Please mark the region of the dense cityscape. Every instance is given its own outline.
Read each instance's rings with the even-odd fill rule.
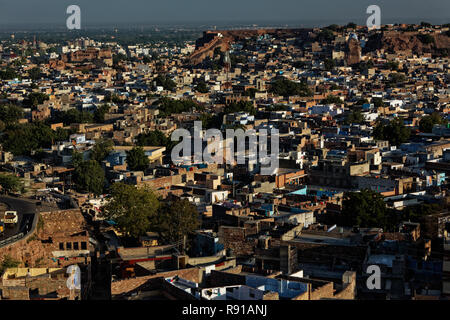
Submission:
[[[254,27],[199,30],[184,28],[125,31],[118,29],[83,32],[0,33],[0,300],[444,300],[450,296],[450,200],[448,177],[450,170],[450,25],[420,24],[391,24],[372,29],[353,23],[312,28],[264,28]],[[268,152],[276,165],[269,173],[253,153],[261,143],[264,130],[269,133]],[[232,146],[216,145],[214,162],[207,155],[214,141],[208,133],[215,128]],[[195,136],[199,125],[201,157],[185,151],[196,149],[197,140],[178,139],[174,132]],[[237,160],[221,161],[241,147]],[[179,152],[183,145],[182,161],[174,161]]]

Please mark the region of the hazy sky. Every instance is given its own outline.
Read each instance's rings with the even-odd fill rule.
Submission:
[[[66,9],[68,5],[75,4],[80,6],[82,15],[82,25],[87,26],[101,24],[165,24],[189,22],[204,23],[225,23],[229,22],[242,23],[282,22],[289,23],[307,24],[313,21],[320,21],[325,24],[351,22],[362,24],[367,20],[366,8],[373,3],[381,7],[381,23],[406,22],[415,22],[426,21],[439,24],[449,22],[450,0],[306,0],[165,0],[161,1],[149,0],[18,0],[0,0],[0,25],[51,24],[60,24],[64,27],[67,16]]]

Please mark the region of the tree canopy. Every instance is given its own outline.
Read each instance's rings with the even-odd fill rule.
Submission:
[[[147,156],[146,156],[143,148],[139,146],[135,147],[129,151],[126,151],[126,156],[127,154],[126,161],[128,166],[130,170],[135,171],[141,171],[145,170],[148,166],[149,164],[149,160]]]
[[[339,97],[329,94],[326,98],[321,101],[321,103],[326,104],[341,104],[343,103],[341,99]]]
[[[172,91],[175,87],[176,89],[176,83],[167,76],[165,75],[159,75],[154,79],[156,87],[157,86],[161,86],[166,90]]]
[[[226,105],[224,109],[224,113],[226,114],[238,112],[246,112],[252,115],[256,115],[256,110],[254,107],[252,102],[248,101],[240,101],[238,102],[233,102],[229,104]]]
[[[427,133],[431,133],[434,125],[437,124],[444,124],[448,122],[442,118],[439,113],[435,112],[430,115],[428,115],[422,118],[419,123],[419,131]]]
[[[108,219],[112,220],[117,223],[118,229],[126,235],[130,237],[138,237],[149,231],[153,224],[159,207],[159,202],[156,196],[151,190],[142,188],[137,188],[133,186],[122,183],[116,183],[112,185],[111,192],[111,198],[107,205],[102,210],[104,216]]]
[[[387,125],[379,121],[373,132],[373,136],[378,140],[388,140],[391,145],[397,146],[408,141],[411,133],[410,129],[404,125],[403,120],[399,118],[394,118],[396,119],[391,120]]]
[[[43,148],[47,148],[51,147],[53,141],[63,132],[62,129],[57,132],[53,131],[50,127],[41,122],[36,122],[34,123],[16,124],[9,127],[5,130],[4,135],[1,136],[1,141],[5,150],[11,152],[15,155],[30,155],[33,150],[37,150]]]
[[[23,190],[23,184],[20,178],[12,174],[0,174],[0,184],[2,192],[22,192]]]
[[[200,93],[208,93],[209,91],[209,89],[207,85],[204,81],[200,81],[195,87],[195,90]]]
[[[22,108],[14,105],[0,105],[0,119],[7,125],[15,123],[20,119],[22,118],[24,113]]]
[[[159,233],[164,242],[169,243],[173,243],[182,240],[185,235],[192,234],[200,225],[199,215],[195,206],[191,204],[188,200],[184,199],[185,200],[177,200],[171,203],[167,203],[161,206],[157,218],[157,222],[156,226]]]
[[[5,68],[7,69],[1,70],[0,71],[0,79],[3,80],[11,80],[16,78],[20,78],[19,74],[12,68],[10,67]]]
[[[361,124],[365,122],[365,120],[363,114],[358,110],[352,110],[348,115],[345,121],[346,124]]]
[[[442,212],[444,208],[443,204],[435,203],[429,204],[425,203],[412,206],[408,206],[402,210],[391,209],[387,207],[380,194],[371,190],[365,189],[360,192],[349,192],[344,195],[342,212],[340,217],[340,221],[334,221],[342,225],[350,227],[354,226],[365,227],[381,227],[385,231],[392,232],[397,230],[397,228],[402,221],[423,222],[423,218],[428,215],[436,214]]]
[[[370,190],[365,189],[360,192],[349,192],[344,195],[342,213],[342,221],[343,225],[347,226],[374,227],[381,227],[385,228],[388,226],[387,221],[387,209],[383,198],[380,194]]]
[[[49,96],[46,94],[39,92],[31,92],[23,102],[25,106],[34,107],[43,103],[44,101],[49,100]]]
[[[139,146],[162,146],[166,147],[166,150],[171,150],[176,143],[175,141],[171,141],[171,139],[167,137],[166,137],[164,133],[158,130],[154,130],[156,131],[151,131],[146,133],[142,133],[137,136],[136,140],[136,144]]]
[[[91,152],[91,159],[96,161],[100,163],[105,159],[112,150],[114,146],[114,144],[112,140],[99,139],[100,140],[97,140]]]
[[[37,80],[40,79],[41,75],[41,69],[38,67],[34,67],[36,68],[33,68],[28,71],[29,77],[29,78],[33,80]]]
[[[87,191],[98,195],[102,194],[105,182],[105,175],[103,170],[99,163],[94,160],[90,160],[88,161],[84,161],[77,163],[75,168],[74,181],[78,190],[83,191]]]
[[[279,78],[273,82],[271,86],[269,91],[275,94],[282,96],[292,96],[296,95],[303,96],[311,96],[312,92],[304,81],[299,83],[283,78]]]
[[[109,106],[105,104],[100,106],[95,110],[93,117],[93,120],[97,123],[104,123],[105,121],[105,114],[109,112],[110,106]]]
[[[70,125],[74,123],[92,123],[94,119],[94,115],[92,113],[85,111],[80,111],[76,109],[70,109],[66,111],[57,111],[52,117],[51,123],[57,123],[61,122],[65,125]]]
[[[158,108],[162,117],[165,117],[175,113],[190,112],[195,110],[199,111],[203,111],[205,107],[203,107],[191,100],[177,100],[165,97],[164,97],[152,104],[158,106]]]

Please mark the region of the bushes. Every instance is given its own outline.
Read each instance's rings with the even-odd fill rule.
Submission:
[[[4,273],[5,270],[9,268],[15,268],[19,266],[20,265],[20,261],[14,260],[11,256],[7,255],[5,255],[1,264],[0,265],[0,275]]]

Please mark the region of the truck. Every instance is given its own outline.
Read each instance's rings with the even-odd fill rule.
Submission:
[[[18,221],[18,216],[17,211],[5,211],[2,221],[5,225],[12,226],[16,225]]]

